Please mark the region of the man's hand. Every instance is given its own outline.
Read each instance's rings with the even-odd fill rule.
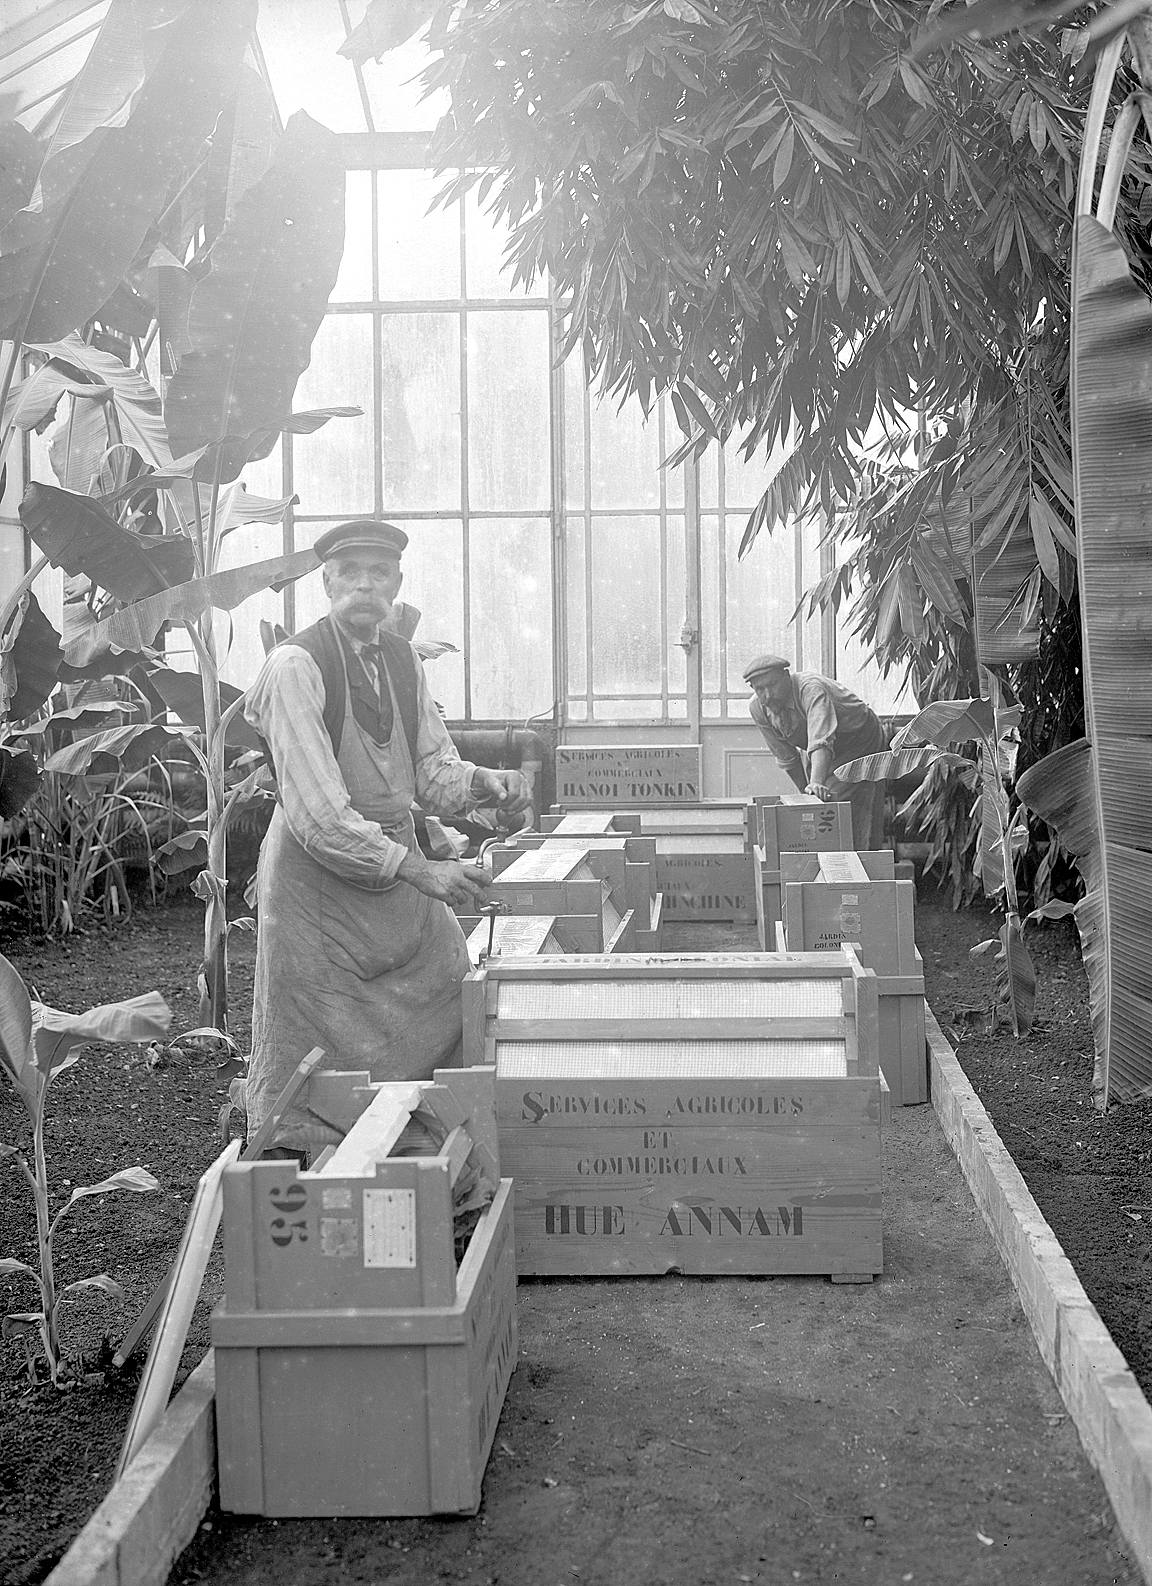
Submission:
[[[811,782],[806,787],[804,791],[808,794],[816,797],[824,802],[834,801],[834,796],[830,787],[823,783]]]
[[[495,770],[478,766],[474,771],[471,783],[471,795],[479,804],[499,807],[501,811],[512,814],[521,812],[531,805],[531,792],[526,778],[519,771]]]
[[[410,853],[403,859],[396,875],[423,893],[452,907],[468,908],[477,905],[491,884],[491,878],[482,870],[475,866],[463,864],[456,860],[442,861],[429,861],[421,855]]]

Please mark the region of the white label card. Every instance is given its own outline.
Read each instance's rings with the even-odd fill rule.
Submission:
[[[363,1194],[363,1247],[365,1268],[416,1268],[415,1191],[411,1189],[364,1189]]]

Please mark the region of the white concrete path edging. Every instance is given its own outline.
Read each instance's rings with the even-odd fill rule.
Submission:
[[[930,1009],[927,1013],[931,1099],[941,1125],[1011,1277],[1045,1363],[1073,1419],[1088,1458],[1099,1471],[1119,1525],[1145,1580],[1152,1586],[1152,1409],[1032,1196]]]
[[[214,1354],[210,1350],[179,1392],[119,1482],[110,1491],[48,1578],[45,1586],[163,1586],[175,1560],[192,1539],[206,1511],[215,1486]]]

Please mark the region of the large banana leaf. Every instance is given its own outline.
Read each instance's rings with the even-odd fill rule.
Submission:
[[[301,111],[291,118],[269,169],[238,202],[233,215],[211,250],[209,273],[195,286],[189,311],[188,332],[192,350],[185,355],[167,393],[166,414],[173,450],[180,456],[212,443],[281,426],[289,412],[297,380],[309,363],[311,346],[339,270],[344,238],[344,165],[337,138]],[[243,462],[225,453],[220,477],[234,479]]]
[[[74,333],[57,342],[35,345],[34,350],[45,352],[62,375],[88,376],[94,390],[106,392],[113,409],[120,440],[138,452],[145,462],[156,468],[170,467],[172,460],[159,394],[140,373],[125,366],[116,356],[89,345]],[[78,408],[74,401],[68,434],[54,437],[49,456],[58,479],[67,488],[86,494],[110,443],[106,418],[93,404],[84,403]],[[77,394],[86,395],[81,385]]]
[[[40,175],[39,197],[14,215],[0,235],[0,337],[28,341],[57,340],[95,315],[121,281],[163,205],[174,179],[190,164],[213,129],[221,109],[235,93],[240,64],[255,17],[255,0],[200,0],[163,31],[163,51],[135,97],[125,126],[100,126],[47,160]]]
[[[149,649],[164,622],[194,621],[210,607],[229,611],[263,588],[278,589],[320,566],[315,550],[307,549],[189,581],[136,602],[97,624],[82,638],[65,647],[65,666],[77,668],[90,668],[111,651],[139,651]]]
[[[82,574],[123,601],[133,601],[189,579],[195,565],[191,543],[181,535],[141,536],[123,528],[96,500],[34,481],[28,488],[18,510],[22,523],[41,550],[69,574]]]
[[[1090,216],[1078,216],[1074,229],[1072,401],[1078,563],[1088,740],[1068,745],[1020,776],[1020,798],[1052,825],[1079,861],[1087,892],[1076,912],[1087,968],[1102,1105],[1152,1095],[1152,964],[1148,952],[1149,899],[1152,895],[1152,842],[1148,790],[1152,776],[1152,628],[1149,599],[1152,588],[1152,349],[1152,306],[1131,276],[1124,250],[1109,231]]]
[[[56,685],[62,659],[61,638],[41,609],[32,591],[27,589],[21,597],[17,612],[0,642],[0,715],[19,722],[35,713],[48,699]]]
[[[25,204],[31,196],[42,159],[42,146],[19,122],[9,121],[0,125],[0,230],[4,227],[15,212]]]

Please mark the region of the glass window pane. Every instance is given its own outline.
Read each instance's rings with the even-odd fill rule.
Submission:
[[[678,643],[686,618],[685,543],[685,527],[683,517],[678,514],[670,514],[667,519],[666,538],[668,688],[673,693],[683,693],[687,687],[687,653]]]
[[[570,693],[586,693],[587,685],[586,573],[585,533],[584,520],[579,517],[569,517],[567,521],[566,553],[567,575],[567,617],[568,687]]]
[[[359,406],[363,411],[360,417],[334,417],[312,434],[292,436],[293,484],[302,512],[371,513],[374,503],[372,317],[365,313],[326,316],[313,343],[311,364],[300,379],[294,401],[296,411],[333,406]]]
[[[566,498],[569,506],[580,507],[585,506],[585,464],[586,456],[584,410],[584,363],[582,355],[578,353],[566,359],[563,369],[564,393],[564,481]]]
[[[473,519],[469,531],[470,653],[472,715],[476,718],[525,718],[551,709],[553,702],[552,667],[551,549],[548,519],[510,520]]]
[[[410,538],[403,557],[404,582],[400,598],[423,613],[416,634],[417,639],[444,640],[456,646],[456,651],[425,663],[427,679],[434,698],[453,721],[465,717],[463,648],[465,643],[463,560],[463,532],[460,520],[397,520]]]
[[[267,458],[246,463],[242,476],[246,489],[253,494],[279,499],[286,493],[283,480],[282,442],[278,440]],[[352,422],[335,420],[331,422]]]
[[[425,99],[420,75],[432,58],[422,27],[414,37],[384,53],[380,61],[367,60],[361,69],[376,131],[432,130],[451,107],[447,91],[439,90]]]
[[[318,568],[290,585],[293,612],[292,631],[300,632],[329,611],[329,603],[323,588],[322,570]],[[320,534],[340,518],[331,520],[308,522],[297,521],[294,526],[294,542],[296,551],[313,545]]]
[[[222,658],[221,675],[224,680],[245,689],[253,682],[263,663],[265,654],[259,631],[261,618],[276,625],[284,622],[284,593],[266,589],[250,597],[232,612],[219,611],[215,614],[214,627],[218,653]],[[283,527],[278,523],[246,525],[231,531],[221,545],[219,569],[241,567],[282,553]]]
[[[714,510],[719,508],[718,445],[715,441],[711,441],[697,463],[700,485],[700,505],[702,511]],[[677,427],[672,432],[676,437],[681,433]]]
[[[521,284],[512,289],[512,266],[506,259],[505,250],[510,239],[510,231],[505,219],[498,220],[487,210],[491,204],[492,194],[486,195],[484,209],[477,204],[477,192],[475,188],[465,197],[466,294],[469,299],[541,298],[547,295],[547,282],[537,277],[529,295]]]
[[[654,419],[646,424],[639,401],[631,400],[618,410],[618,401],[610,397],[600,401],[593,392],[591,415],[592,505],[601,508],[657,507],[660,501],[659,474],[660,459],[658,426]]]
[[[820,543],[823,526],[823,519],[815,516],[798,525],[796,531],[802,538],[803,569],[802,574],[803,593],[807,593],[821,578],[821,554]],[[822,671],[822,614],[818,609],[812,617],[804,616],[800,622],[803,650],[803,669],[813,671]]]
[[[661,398],[658,407],[660,430],[660,451],[662,460],[676,452],[682,438],[667,398]],[[688,464],[683,462],[675,467],[664,466],[661,471],[663,477],[666,506],[671,507],[683,507]]]
[[[281,115],[285,122],[296,109],[302,109],[334,132],[363,132],[366,126],[352,63],[336,53],[346,37],[337,5],[317,5],[314,0],[275,0],[275,4],[261,7],[258,32]]]
[[[893,668],[886,677],[882,675],[872,653],[855,634],[848,631],[852,624],[845,614],[837,622],[837,679],[880,713],[916,713],[917,704],[901,668]]]
[[[736,560],[737,537],[729,537],[726,559],[727,597],[727,690],[739,699],[746,699],[750,693],[741,673],[753,656],[768,651],[795,660],[795,631],[789,624],[796,603],[793,540],[788,528],[770,535],[762,530],[744,560]]]
[[[469,445],[469,495],[473,510],[547,510],[550,504],[550,394],[547,314],[537,311],[516,312],[475,312],[468,315]]]
[[[720,667],[722,628],[722,609],[721,568],[718,518],[713,514],[702,514],[700,521],[701,605],[701,651],[702,685],[705,692],[717,692],[720,687]]]
[[[702,716],[706,718],[717,718],[721,715],[720,708],[720,701],[716,698],[704,698],[702,701]]]
[[[372,229],[371,194],[372,173],[367,171],[348,171],[346,181],[346,214],[344,250],[338,275],[330,301],[335,302],[353,301],[364,302],[373,299],[371,249]]]
[[[688,715],[686,700],[682,699],[670,698],[668,704],[668,718],[672,720],[686,720]]]
[[[570,721],[587,721],[587,702],[583,699],[570,699],[567,706],[567,716]]]
[[[597,719],[606,723],[613,722],[658,721],[664,718],[661,702],[659,698],[650,700],[636,700],[618,699],[602,702],[597,707]]]
[[[459,320],[454,313],[386,315],[381,322],[381,368],[382,390],[381,423],[385,511],[460,509]]]
[[[662,677],[662,629],[660,609],[660,544],[659,521],[656,517],[593,518],[592,608],[593,679],[597,694],[660,694]]]
[[[460,294],[459,205],[428,210],[435,194],[447,185],[446,177],[436,177],[424,170],[379,171],[379,297],[385,301],[456,299]]]

